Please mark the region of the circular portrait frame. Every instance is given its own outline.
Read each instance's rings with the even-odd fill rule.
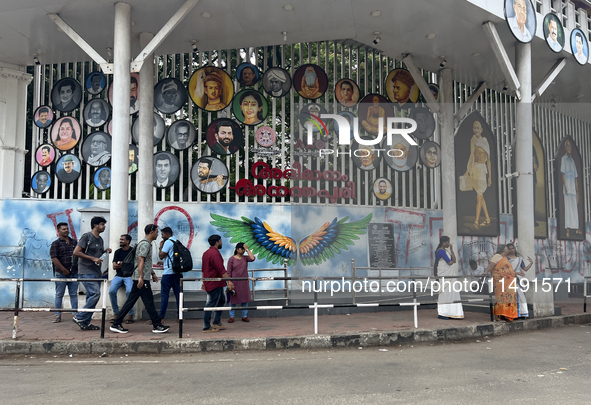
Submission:
[[[73,149],[79,142],[82,134],[80,122],[71,116],[64,116],[55,121],[51,129],[51,139],[54,146],[61,151],[67,151]],[[71,130],[71,134],[68,134],[68,130],[67,125],[69,124]]]
[[[139,110],[139,98],[140,78],[139,73],[131,73],[130,78],[130,109],[129,111],[130,115],[137,113]],[[111,82],[108,92],[108,100],[112,107],[113,105],[113,82]]]
[[[277,136],[275,130],[268,126],[263,126],[258,128],[255,134],[255,139],[258,145],[262,147],[268,148],[275,145],[276,140]]]
[[[34,124],[38,127],[44,129],[50,127],[53,122],[55,118],[55,114],[51,107],[47,105],[42,105],[37,108],[34,113],[33,117]],[[47,113],[47,117],[46,115],[44,124],[41,120],[41,113]]]
[[[255,126],[265,121],[269,111],[267,100],[261,93],[253,89],[245,89],[237,93],[234,98],[232,104],[232,111],[237,120],[245,125]],[[246,99],[250,97],[250,101]]]
[[[258,67],[251,63],[247,62],[244,62],[237,66],[236,73],[236,79],[241,86],[250,87],[254,86],[261,80],[262,75]],[[247,77],[244,76],[245,69],[250,69],[252,72],[252,78],[249,73],[247,73]]]
[[[276,98],[281,98],[288,94],[292,87],[292,79],[288,71],[280,67],[274,67],[267,70],[264,74],[262,80],[263,87],[266,93]],[[281,83],[281,87],[275,87],[279,90],[273,90],[274,86],[279,86]]]
[[[327,92],[329,83],[327,74],[320,66],[313,64],[304,64],[297,69],[293,77],[293,85],[299,95],[305,99],[316,100]],[[307,77],[306,75],[313,72],[309,72],[309,68],[313,69],[314,76],[313,83],[310,84],[312,77]]]
[[[559,18],[556,14],[552,13],[548,13],[544,18],[543,23],[543,31],[544,37],[548,46],[553,52],[558,53],[562,51],[566,42],[565,34],[563,26]],[[554,25],[552,32],[550,25],[553,21]]]
[[[240,125],[235,121],[228,118],[221,118],[211,122],[208,127],[206,133],[206,137],[207,143],[213,153],[222,156],[227,156],[235,153],[244,145],[244,133]],[[231,127],[232,129],[231,134],[232,138],[228,144],[229,131],[226,127]],[[218,142],[221,138],[222,142]]]
[[[208,112],[215,112],[224,109],[230,105],[234,96],[234,84],[229,74],[223,70],[212,66],[205,66],[195,71],[191,76],[188,85],[189,96],[196,106]],[[209,100],[211,91],[211,98],[217,94],[219,102],[210,105]],[[219,94],[214,93],[217,84]],[[210,85],[206,85],[209,81]]]
[[[433,134],[435,130],[436,124],[435,120],[433,115],[429,109],[425,107],[417,107],[412,110],[410,114],[409,118],[413,119],[417,124],[417,129],[412,133],[410,135],[422,140],[429,139]]]
[[[184,106],[187,101],[187,94],[185,85],[180,80],[176,78],[169,77],[161,80],[154,86],[154,107],[163,114],[173,114],[180,110]]]
[[[508,27],[515,39],[523,43],[528,43],[532,41],[535,36],[537,24],[535,8],[530,0],[517,0],[520,4],[513,4],[513,0],[504,0],[504,12]],[[524,16],[522,8],[525,7],[525,14],[524,31],[523,33],[519,27],[519,18],[517,16],[518,9],[520,16]]]
[[[574,58],[578,64],[583,65],[587,64],[589,57],[589,44],[582,30],[576,28],[572,30],[570,40],[572,54]],[[579,53],[579,48],[577,44],[577,38],[581,38],[581,53]]]
[[[304,104],[301,109],[299,113],[299,121],[304,129],[303,136],[306,137],[306,123],[312,120],[313,125],[312,126],[313,132],[316,133],[320,131],[316,125],[320,125],[319,124],[318,120],[321,120],[320,116],[324,114],[328,114],[326,108],[321,104],[312,102],[312,103]],[[311,117],[314,116],[316,117],[316,119]],[[315,114],[311,111],[317,112]]]
[[[54,86],[51,92],[51,99],[53,107],[59,111],[64,112],[70,112],[78,108],[82,99],[83,91],[81,84],[74,78],[67,77],[58,81]],[[70,90],[67,89],[69,85]]]
[[[197,160],[191,169],[191,179],[194,185],[201,193],[208,194],[214,194],[225,188],[227,186],[229,179],[229,172],[227,167],[223,161],[213,156],[204,156]],[[200,165],[208,172],[204,172],[204,177],[202,181],[199,173]],[[221,185],[219,184],[220,180],[224,183]]]
[[[153,146],[157,145],[161,142],[165,135],[166,131],[164,119],[156,112],[154,112],[153,115],[154,128],[153,141]],[[132,125],[132,136],[133,142],[137,145],[139,145],[139,119],[135,119]]]
[[[418,160],[419,150],[418,146],[409,144],[407,140],[401,134],[395,134],[392,138],[392,146],[387,145],[385,139],[382,143],[382,147],[384,156],[384,160],[387,165],[394,170],[400,172],[405,172],[414,168]],[[399,148],[399,144],[404,148],[404,149]],[[400,163],[404,162],[404,164]]]
[[[70,184],[76,181],[80,177],[82,164],[79,158],[75,155],[71,153],[66,153],[60,157],[57,161],[56,166],[56,176],[60,182],[66,184]],[[71,165],[70,172],[67,171],[67,167],[70,166],[71,161]]]
[[[400,109],[413,108],[420,98],[420,91],[412,76],[408,70],[399,68],[390,71],[387,76],[384,84],[388,98],[394,106]]]
[[[358,168],[363,171],[372,171],[379,167],[380,162],[382,158],[382,153],[379,153],[374,150],[379,148],[379,145],[360,145],[356,140],[351,143],[351,159],[354,165]],[[364,137],[360,138],[366,140],[371,140],[371,139]]]
[[[128,172],[130,175],[134,173],[138,170],[138,155],[139,151],[137,146],[135,144],[131,143],[130,145],[129,143],[129,160],[128,158],[129,165]],[[133,153],[133,159],[132,156],[132,151]]]
[[[337,115],[345,117],[349,124],[349,135],[350,139],[354,138],[355,123],[354,119],[358,117],[355,114],[350,111],[342,111],[337,114]],[[333,128],[335,133],[340,137],[340,128],[338,128],[338,126],[337,122],[333,120]]]
[[[380,177],[375,180],[373,184],[373,191],[374,195],[378,200],[385,201],[391,197],[393,189],[391,182],[388,178]]]
[[[93,180],[94,186],[99,190],[104,191],[109,189],[110,187],[111,175],[111,169],[107,167],[101,167],[94,173]],[[108,184],[106,185],[102,184],[101,181],[102,179],[104,184],[104,182],[105,176],[103,176],[104,173],[108,173]]]
[[[55,160],[57,154],[56,153],[54,146],[48,143],[45,143],[37,147],[35,154],[35,158],[38,165],[42,167],[47,167],[51,165]]]
[[[421,145],[419,152],[421,162],[425,167],[433,169],[441,165],[441,148],[439,144],[433,141],[427,141]],[[435,148],[434,152],[436,156],[436,160],[433,160],[433,148]]]
[[[170,126],[167,131],[166,139],[168,144],[175,150],[185,150],[191,147],[196,139],[197,133],[195,126],[190,121],[186,120],[175,120]],[[186,134],[188,139],[183,143],[178,141],[179,135],[178,131],[184,130],[186,127],[186,132],[182,132],[181,134]]]
[[[356,82],[351,79],[345,78],[338,81],[335,85],[334,91],[335,99],[343,106],[347,108],[352,108],[356,106],[360,99],[360,90]],[[343,93],[350,93],[350,97],[351,101],[345,102]]]
[[[112,148],[112,139],[110,135],[102,131],[96,131],[87,135],[82,143],[81,152],[82,157],[86,164],[95,167],[102,166],[108,163],[111,158]]]
[[[31,178],[31,188],[35,193],[40,195],[44,194],[50,190],[52,183],[52,179],[50,173],[44,170],[40,170],[35,173]],[[44,178],[46,176],[45,184],[42,189],[39,189],[39,177],[43,174]]]
[[[361,99],[358,106],[358,121],[361,129],[362,127],[368,134],[377,135],[379,131],[379,117],[375,116],[374,111],[378,111],[378,115],[382,114],[380,108],[384,110],[384,118],[383,122],[384,128],[383,133],[386,134],[387,118],[393,116],[392,104],[382,95],[375,93],[370,93]],[[377,97],[378,102],[378,106],[374,106]]]
[[[103,73],[99,71],[94,71],[90,73],[85,82],[85,87],[89,94],[96,95],[102,93],[105,89],[107,80]],[[97,82],[96,80],[97,76],[100,80],[98,83],[98,87],[96,86]]]
[[[161,151],[154,154],[153,160],[154,166],[154,187],[161,189],[164,189],[170,187],[175,184],[178,179],[180,171],[180,165],[176,156],[169,152],[165,151]],[[166,183],[163,179],[166,174]],[[169,161],[168,165],[164,162]]]
[[[84,108],[83,113],[83,117],[86,124],[87,125],[93,128],[97,128],[103,126],[109,122],[110,114],[110,108],[109,103],[105,100],[100,98],[96,98],[88,101]],[[93,113],[92,108],[96,105],[100,105],[102,109],[102,113],[100,117],[100,121],[96,122],[92,120],[91,114]]]

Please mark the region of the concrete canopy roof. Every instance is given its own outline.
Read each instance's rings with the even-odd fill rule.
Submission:
[[[446,0],[443,7],[441,0],[323,0],[319,1],[301,0],[201,0],[156,51],[157,54],[191,52],[191,40],[196,40],[199,50],[224,49],[283,44],[283,31],[287,31],[287,43],[351,39],[378,49],[386,55],[400,59],[402,54],[411,53],[418,67],[435,72],[439,69],[440,57],[445,56],[447,67],[454,69],[454,79],[473,86],[485,80],[492,89],[503,89],[504,78],[482,27],[484,21],[493,21],[509,56],[514,61],[514,39],[504,20],[502,0]],[[1,0],[0,5],[0,63],[7,65],[32,65],[34,54],[38,54],[41,63],[56,63],[89,60],[88,56],[65,35],[46,14],[57,13],[100,54],[106,59],[110,59],[107,48],[113,48],[114,0]],[[578,66],[568,49],[556,54],[549,49],[540,33],[542,25],[538,15],[538,33],[532,44],[533,88],[537,85],[558,59],[566,56],[568,64],[541,99],[548,102],[591,102],[591,82],[582,78],[591,71],[591,65]],[[141,32],[156,33],[183,4],[185,0],[127,0],[132,7],[132,57],[140,53],[139,36]],[[376,46],[372,43],[375,31],[380,32],[381,41]],[[382,11],[380,16],[371,16],[374,10]],[[294,7],[291,11],[283,9],[288,3]],[[428,34],[435,34],[435,38],[427,39]]]

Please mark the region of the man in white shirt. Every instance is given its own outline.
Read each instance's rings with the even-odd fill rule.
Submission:
[[[550,18],[548,24],[548,28],[549,34],[546,40],[551,49],[556,52],[560,52],[562,49],[562,47],[558,41],[557,42],[558,36],[558,31],[557,24],[556,20]]]
[[[513,8],[516,16],[508,18],[508,22],[511,29],[516,38],[522,42],[526,43],[530,42],[533,38],[533,34],[529,31],[526,25],[527,19],[527,7],[526,0],[513,0]]]

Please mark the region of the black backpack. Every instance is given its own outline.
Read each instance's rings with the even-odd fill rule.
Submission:
[[[173,250],[172,261],[171,265],[172,269],[175,273],[182,273],[190,271],[193,269],[193,264],[192,257],[190,252],[179,240],[173,242]]]
[[[135,266],[134,266],[137,247],[140,244],[138,243],[130,250],[124,259],[122,268],[118,272],[121,274],[120,277],[128,277],[132,276],[135,270]]]

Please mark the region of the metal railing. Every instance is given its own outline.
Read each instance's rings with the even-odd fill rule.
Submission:
[[[0,282],[16,282],[15,303],[14,308],[0,308],[0,312],[14,312],[12,339],[16,339],[18,323],[18,318],[19,312],[50,312],[54,311],[65,312],[101,312],[101,338],[104,338],[105,328],[107,298],[108,294],[107,285],[108,280],[103,278],[90,279],[86,278],[52,278],[48,279],[30,278],[0,278]],[[93,308],[70,309],[37,307],[25,308],[21,306],[21,285],[24,294],[24,282],[103,282],[101,296],[102,294],[102,308]]]
[[[588,295],[588,284],[591,280],[591,276],[584,276],[583,279],[583,312],[586,313],[587,311],[587,297],[591,297],[591,295]]]

